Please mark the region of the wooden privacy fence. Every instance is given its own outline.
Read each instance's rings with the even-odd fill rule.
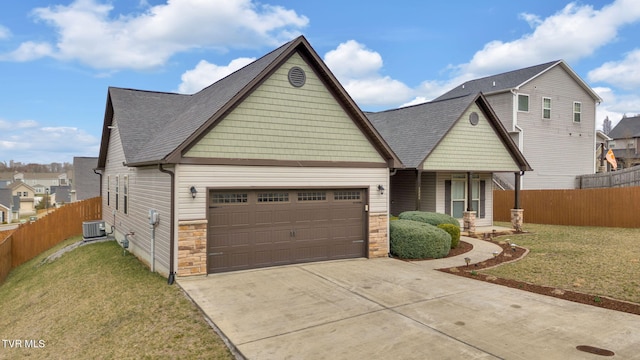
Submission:
[[[31,223],[22,224],[0,244],[0,284],[4,281],[7,275],[2,276],[6,267],[10,264],[10,270],[22,264],[70,237],[82,234],[82,222],[102,219],[101,198],[97,197],[65,205]]]
[[[580,189],[570,190],[524,190],[520,192],[521,207],[524,211],[524,223],[563,225],[586,226],[621,227],[628,228],[640,227],[640,215],[638,211],[640,203],[640,187],[622,187],[617,188]],[[510,221],[510,211],[514,205],[514,190],[494,190],[494,221]]]

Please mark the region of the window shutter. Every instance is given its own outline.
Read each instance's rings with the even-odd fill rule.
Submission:
[[[484,219],[486,214],[485,209],[486,197],[485,195],[486,181],[482,180],[480,182],[480,194],[479,213],[479,217]]]
[[[445,180],[445,214],[451,215],[451,184],[452,186],[451,180]]]

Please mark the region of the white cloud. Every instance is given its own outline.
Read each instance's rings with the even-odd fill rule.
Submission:
[[[10,37],[11,35],[11,33],[9,29],[1,25],[0,26],[0,39],[6,39]]]
[[[460,75],[467,79],[519,68],[558,59],[564,59],[570,62],[593,54],[595,50],[615,40],[620,27],[633,22],[640,20],[640,7],[635,0],[618,0],[598,10],[594,9],[591,5],[582,5],[576,2],[569,3],[560,11],[544,19],[532,14],[523,14],[519,15],[534,29],[532,33],[527,34],[511,42],[505,42],[497,40],[487,43],[482,50],[476,52],[470,62],[457,66]]]
[[[324,61],[345,88],[352,98],[361,106],[389,106],[405,101],[413,95],[413,90],[403,83],[388,76],[383,76],[381,72],[383,65],[382,56],[378,53],[368,49],[363,45],[353,40],[340,44],[337,48],[326,53],[324,57]]]
[[[594,87],[593,90],[604,100],[596,109],[596,129],[602,129],[602,124],[606,116],[612,121],[612,126],[615,126],[619,122],[623,115],[632,116],[640,114],[640,98],[635,94],[627,94],[629,93],[617,94],[612,88],[606,87]]]
[[[29,163],[71,162],[74,156],[98,156],[100,140],[81,129],[73,127],[41,127],[35,120],[9,121],[0,119],[0,161],[7,161],[12,160]]]
[[[241,68],[255,60],[255,58],[238,58],[233,60],[226,66],[220,66],[201,60],[194,69],[186,71],[181,77],[182,83],[179,85],[178,92],[188,94],[195,93]]]
[[[41,58],[47,56],[54,56],[54,51],[50,44],[46,43],[40,43],[28,41],[23,43],[15,50],[8,54],[4,55],[0,55],[0,59],[10,60],[15,61],[22,62],[29,61]]]
[[[40,57],[49,56],[62,60],[75,60],[91,67],[102,69],[146,69],[161,66],[174,54],[200,48],[206,48],[224,51],[229,48],[251,48],[265,45],[274,46],[289,40],[309,23],[308,18],[283,7],[257,3],[250,0],[227,1],[223,0],[168,0],[167,3],[150,7],[141,14],[112,16],[113,5],[96,0],[77,0],[66,6],[60,5],[38,8],[33,11],[35,18],[57,29],[57,42],[53,44],[26,42],[10,55],[3,57],[19,61],[27,61]]]
[[[626,89],[633,89],[640,86],[640,49],[637,49],[625,55],[624,60],[618,61],[614,61],[605,63],[600,67],[589,72],[588,75],[589,80],[595,82],[603,82]]]

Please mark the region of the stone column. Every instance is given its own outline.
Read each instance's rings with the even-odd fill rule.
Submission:
[[[207,220],[194,220],[190,221],[180,221],[178,225],[178,261],[177,276],[202,275],[207,274],[207,255],[206,251],[207,239]]]
[[[387,257],[389,253],[388,230],[389,218],[387,214],[369,214],[369,232],[368,257],[371,258]]]
[[[476,212],[474,211],[465,211],[463,214],[463,231],[467,231],[470,235],[476,231]]]
[[[513,229],[514,229],[518,232],[522,232],[523,219],[523,215],[524,209],[511,209],[511,222]]]

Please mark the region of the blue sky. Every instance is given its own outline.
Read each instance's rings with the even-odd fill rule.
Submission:
[[[491,1],[389,1],[374,2],[266,0],[260,2],[249,0],[70,0],[5,1],[0,8],[0,162],[12,160],[28,163],[72,162],[73,156],[98,156],[107,90],[111,86],[167,92],[193,93],[302,33],[363,110],[380,110],[430,100],[466,80],[563,58],[604,100],[597,108],[597,128],[607,116],[616,124],[623,114],[632,115],[640,113],[640,6],[638,0],[532,1],[495,0]]]

